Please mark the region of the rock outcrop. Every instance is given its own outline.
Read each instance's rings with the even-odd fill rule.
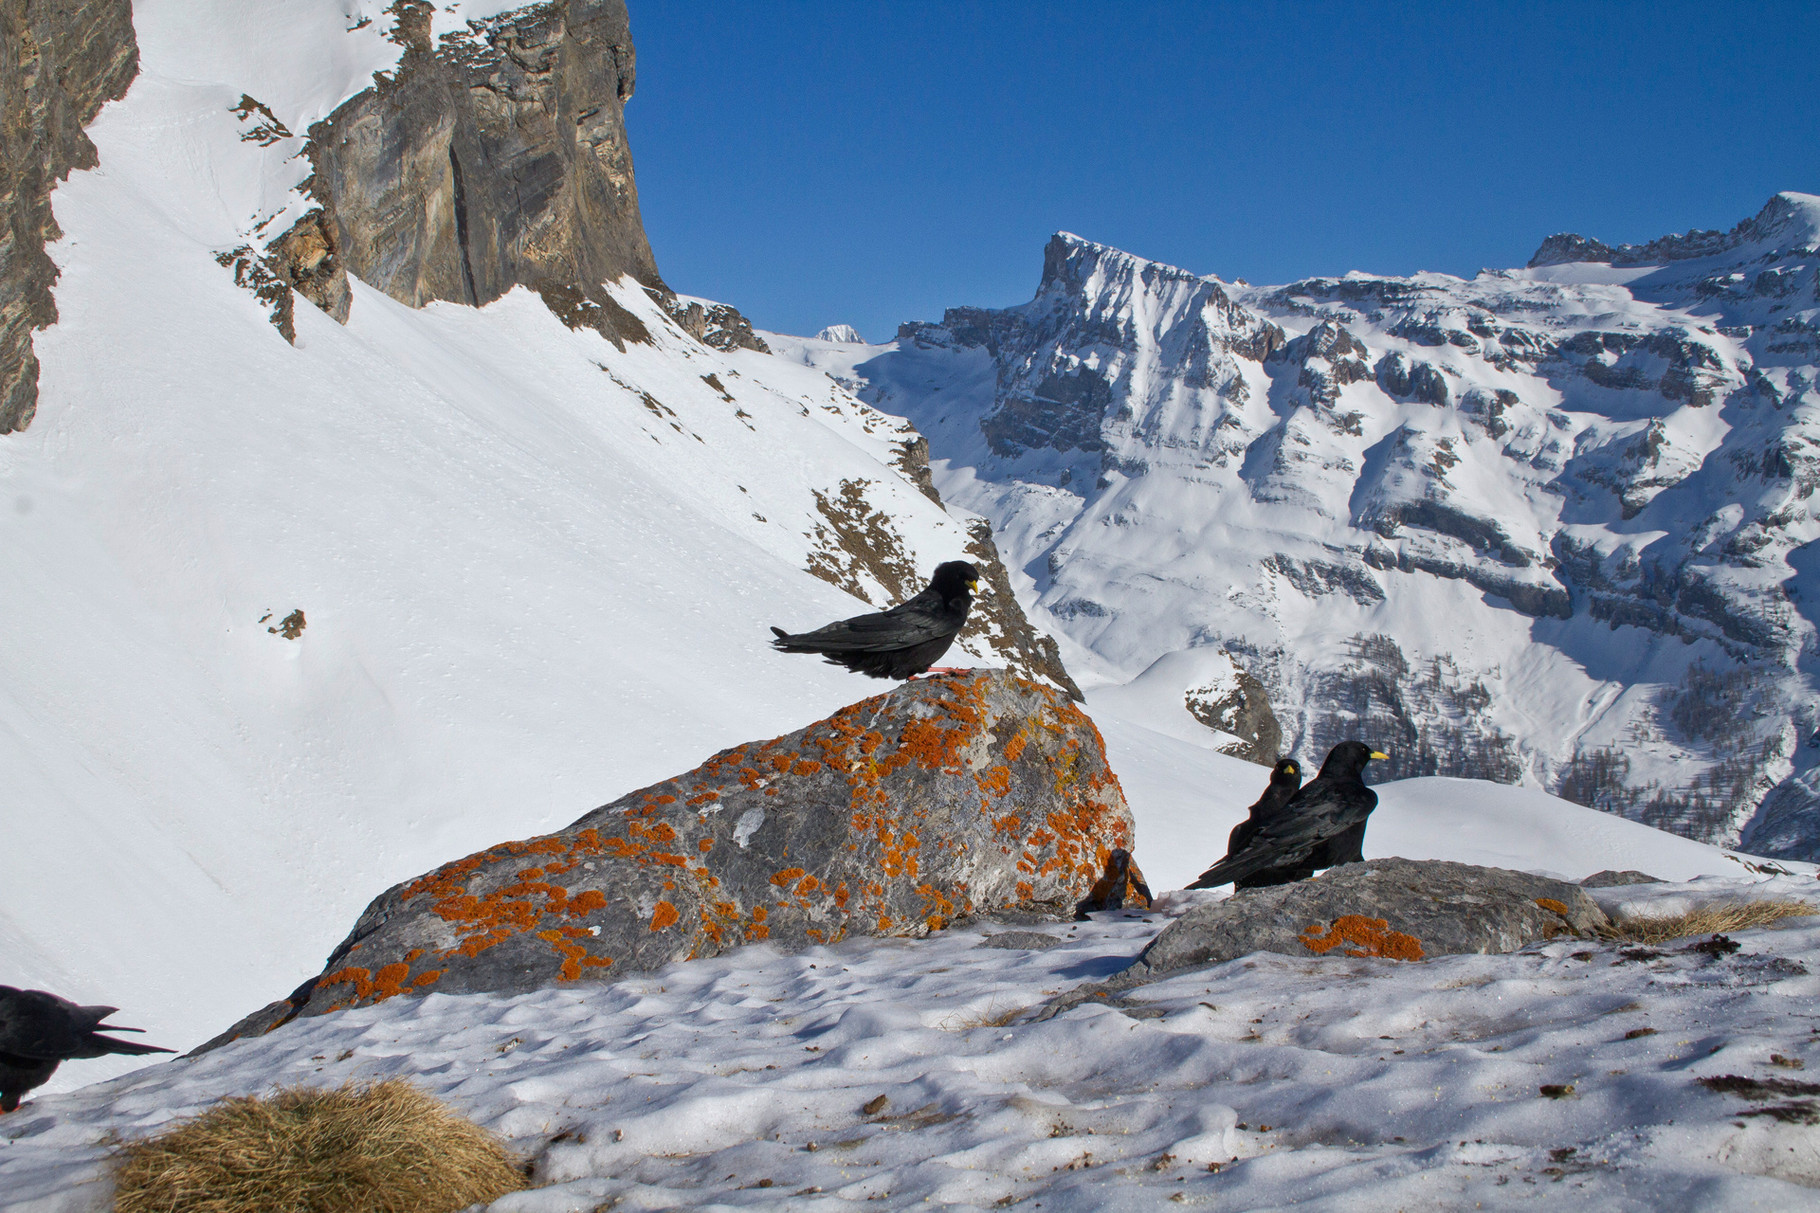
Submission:
[[[645,325],[600,287],[627,275],[674,304],[658,272],[643,228],[622,111],[635,83],[635,59],[624,0],[554,0],[513,10],[432,42],[430,0],[396,0],[392,38],[404,47],[397,69],[310,129],[306,151],[314,171],[302,187],[316,206],[262,248],[247,247],[222,255],[240,282],[272,304],[274,323],[291,338],[291,288],[342,323],[349,313],[348,273],[412,307],[441,300],[484,306],[519,284],[536,289],[565,324],[596,328],[616,344],[649,339]],[[671,309],[683,326],[709,343],[763,348],[736,310],[695,316],[681,306]]]
[[[1220,963],[1259,950],[1294,956],[1375,956],[1406,960],[1458,953],[1505,953],[1554,936],[1587,934],[1606,924],[1606,917],[1580,886],[1521,872],[1441,861],[1414,861],[1394,858],[1334,867],[1315,879],[1263,889],[1240,891],[1228,899],[1196,907],[1166,928],[1144,952],[1126,980],[1144,979],[1178,969]]]
[[[913,681],[787,736],[723,751],[692,772],[629,794],[551,835],[495,846],[395,887],[373,901],[317,979],[210,1043],[267,1030],[297,1014],[315,1015],[405,994],[527,990],[568,981],[609,979],[762,941],[787,949],[832,943],[856,935],[921,936],[968,915],[1017,906],[1065,915],[1097,878],[1112,847],[1132,847],[1132,820],[1093,723],[1057,691],[997,671]]]
[[[32,332],[55,323],[58,314],[50,291],[58,272],[44,245],[62,236],[51,211],[50,189],[71,171],[95,166],[97,151],[83,131],[106,101],[122,97],[139,69],[130,0],[70,0],[52,5],[25,0],[0,0],[0,435],[28,426],[37,408],[38,364],[32,348]]]

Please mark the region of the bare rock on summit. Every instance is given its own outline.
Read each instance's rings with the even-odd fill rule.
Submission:
[[[631,793],[548,836],[500,844],[397,886],[373,901],[315,982],[243,1022],[211,1044],[266,1030],[298,1013],[314,1015],[406,994],[523,991],[577,981],[609,979],[762,941],[791,950],[860,935],[920,936],[965,916],[1019,906],[1063,915],[1097,878],[1112,847],[1132,847],[1133,822],[1094,725],[1062,692],[997,671],[982,672],[914,681],[783,737],[727,749],[685,775]]]
[[[1603,913],[1578,885],[1511,870],[1445,862],[1393,858],[1335,867],[1313,880],[1237,893],[1229,899],[1196,907],[1162,931],[1120,983],[1125,985],[1171,970],[1214,964],[1262,950],[1293,956],[1373,956],[1407,960],[1457,953],[1505,953],[1554,936],[1586,934],[1608,923]]]
[[[624,0],[550,0],[469,24],[467,31],[432,42],[429,0],[397,0],[394,38],[405,46],[396,72],[347,102],[310,130],[311,192],[323,208],[338,265],[410,307],[440,299],[481,306],[520,283],[539,290],[564,322],[594,326],[616,342],[647,339],[641,323],[598,287],[628,274],[647,287],[664,289],[641,220],[623,111],[635,84],[635,57]]]
[[[27,428],[36,411],[39,367],[32,347],[32,332],[57,322],[57,309],[50,289],[59,272],[44,246],[62,236],[49,204],[52,187],[72,171],[96,166],[97,150],[84,131],[106,101],[123,96],[138,70],[138,52],[129,0],[66,0],[52,4],[20,0],[0,0],[0,435]]]

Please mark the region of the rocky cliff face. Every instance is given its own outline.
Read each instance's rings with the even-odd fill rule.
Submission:
[[[36,411],[39,367],[32,349],[31,332],[56,322],[57,312],[50,290],[58,271],[43,246],[61,236],[50,208],[50,188],[72,170],[93,167],[97,151],[83,131],[106,101],[120,98],[138,71],[138,55],[129,0],[72,0],[54,5],[27,0],[0,0],[0,435],[26,428]]]
[[[593,327],[616,342],[647,340],[647,330],[601,286],[627,275],[658,294],[687,332],[722,349],[752,343],[750,328],[734,310],[678,306],[659,274],[642,226],[623,111],[635,84],[635,58],[624,0],[554,0],[513,10],[434,37],[435,7],[426,0],[397,0],[388,11],[391,40],[403,48],[395,67],[310,128],[305,153],[314,172],[300,185],[287,227],[263,227],[247,245],[221,254],[240,282],[271,304],[273,322],[290,339],[292,290],[343,323],[348,318],[350,274],[413,308],[438,300],[484,306],[519,284],[531,287],[572,327]],[[236,112],[265,118],[242,137],[290,137],[280,120],[250,95]]]
[[[1380,778],[1432,773],[1528,780],[1696,837],[1796,856],[1820,854],[1816,729],[1810,544],[1820,539],[1820,395],[1820,198],[1784,193],[1728,232],[1694,232],[1631,247],[1553,236],[1524,270],[1394,278],[1355,274],[1262,288],[1223,283],[1065,235],[1050,241],[1036,298],[1019,308],[949,310],[940,324],[906,324],[890,352],[847,370],[875,404],[910,417],[956,474],[943,492],[992,519],[1010,563],[1034,577],[1041,607],[1080,641],[1134,674],[1169,652],[1214,645],[1235,655],[1267,688],[1291,747],[1309,762],[1338,737],[1364,733],[1393,753]]]
[[[342,265],[367,283],[414,307],[436,299],[485,305],[514,285],[593,287],[627,274],[647,285],[662,286],[642,225],[622,110],[636,83],[634,53],[624,0],[555,0],[481,22],[432,44],[428,0],[404,0],[394,9],[404,53],[393,76],[348,102],[311,132],[312,191],[329,215]]]

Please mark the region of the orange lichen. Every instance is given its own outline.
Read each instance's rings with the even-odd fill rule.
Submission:
[[[569,901],[568,906],[569,913],[578,915],[592,913],[605,908],[608,903],[605,895],[598,890],[591,889],[584,891]]]
[[[650,925],[652,931],[663,930],[677,922],[680,916],[675,906],[668,901],[659,901],[655,906]]]
[[[1569,916],[1569,908],[1559,900],[1551,898],[1535,898],[1534,903],[1539,907],[1564,917]]]
[[[784,887],[796,883],[806,875],[802,868],[788,868],[778,872],[770,879],[770,883],[779,887]]]
[[[1325,954],[1344,945],[1344,955],[1352,957],[1382,957],[1410,961],[1423,959],[1425,955],[1419,938],[1390,930],[1388,921],[1356,915],[1344,915],[1334,920],[1330,928],[1324,928],[1317,924],[1310,925],[1299,934],[1298,939],[1311,952]]]

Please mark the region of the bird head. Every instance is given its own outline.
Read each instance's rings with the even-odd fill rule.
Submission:
[[[936,566],[930,586],[945,598],[950,599],[976,591],[980,575],[974,564],[964,561],[949,561]]]
[[[1321,776],[1337,778],[1346,777],[1359,778],[1369,761],[1387,759],[1387,754],[1374,750],[1363,742],[1350,740],[1335,746],[1329,753],[1321,768]]]
[[[1301,768],[1295,760],[1287,758],[1277,760],[1274,766],[1271,777],[1271,783],[1290,783],[1299,780],[1301,773]]]

